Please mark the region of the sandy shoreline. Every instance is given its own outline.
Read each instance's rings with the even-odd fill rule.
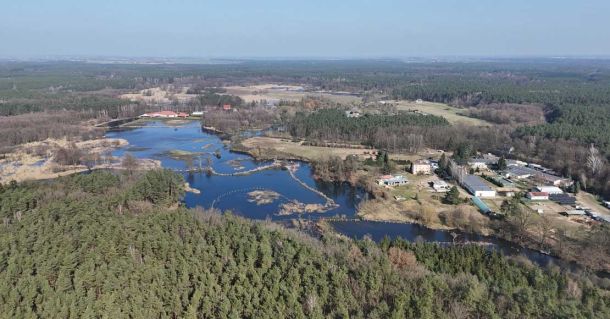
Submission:
[[[52,139],[24,144],[17,146],[0,161],[0,183],[7,183],[13,180],[19,182],[30,180],[45,180],[87,171],[101,169],[123,169],[120,159],[113,158],[109,155],[113,150],[129,145],[128,141],[124,139],[101,138],[92,140],[80,141],[71,141],[64,139]],[[55,162],[56,150],[72,147],[78,149],[84,157],[96,159],[92,165],[61,165]],[[147,170],[157,168],[161,166],[159,161],[147,159],[139,159],[137,170]]]

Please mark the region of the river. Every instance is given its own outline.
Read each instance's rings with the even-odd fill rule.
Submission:
[[[184,202],[187,207],[217,208],[223,211],[229,211],[248,218],[284,221],[296,218],[313,219],[324,217],[338,217],[355,218],[358,203],[368,196],[363,190],[344,184],[322,183],[313,179],[309,164],[301,162],[294,173],[298,179],[332,199],[338,206],[323,213],[281,215],[277,214],[282,204],[295,200],[305,204],[323,204],[327,201],[318,194],[306,188],[290,176],[289,171],[278,168],[267,170],[244,176],[209,176],[204,173],[182,173],[191,186],[199,190],[201,194],[189,193],[185,195]],[[160,160],[163,167],[176,170],[187,170],[187,161],[174,158],[170,155],[171,151],[183,151],[197,153],[191,166],[204,167],[209,163],[218,173],[234,173],[251,169],[272,163],[257,161],[247,155],[231,152],[226,144],[216,136],[202,131],[200,124],[196,120],[183,125],[171,126],[162,121],[151,121],[140,127],[117,129],[107,132],[106,136],[110,138],[123,138],[129,142],[129,146],[114,151],[112,156],[121,156],[127,152],[138,158],[148,158]],[[387,235],[392,238],[401,237],[410,241],[422,241],[449,244],[455,242],[476,242],[509,256],[523,255],[536,264],[544,266],[553,263],[571,267],[558,259],[532,250],[523,248],[501,239],[453,231],[434,230],[415,224],[392,223],[361,221],[339,221],[330,223],[337,232],[353,238],[362,238],[367,235],[377,242]],[[268,190],[279,194],[279,198],[271,203],[260,205],[251,201],[248,193],[255,190]]]

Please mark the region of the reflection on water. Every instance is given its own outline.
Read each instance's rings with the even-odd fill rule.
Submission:
[[[256,219],[264,219],[270,217],[277,220],[295,218],[295,215],[287,216],[276,216],[281,204],[294,200],[308,204],[324,204],[325,200],[319,195],[305,188],[290,177],[287,171],[280,169],[272,169],[245,176],[209,176],[204,173],[182,173],[192,187],[201,190],[200,194],[187,193],[184,200],[187,207],[194,207],[198,206],[206,208],[214,207],[223,210],[230,210],[237,214]],[[113,156],[122,156],[126,151],[139,158],[151,158],[160,160],[164,167],[174,169],[187,169],[188,165],[192,167],[206,167],[209,163],[218,173],[231,173],[247,170],[271,163],[256,161],[251,157],[231,152],[225,144],[216,136],[202,131],[199,122],[192,122],[180,127],[165,127],[162,122],[149,122],[146,126],[133,129],[111,131],[106,136],[112,138],[122,138],[129,141],[129,147],[114,151]],[[354,216],[358,202],[366,196],[365,192],[345,184],[316,182],[312,177],[310,166],[306,163],[300,163],[295,175],[306,184],[320,190],[335,201],[339,207],[323,213],[300,214],[305,218],[340,216]],[[261,205],[249,201],[248,192],[261,189],[274,191],[281,195],[279,199],[271,204]],[[176,158],[171,156],[171,151],[181,151],[188,156]]]

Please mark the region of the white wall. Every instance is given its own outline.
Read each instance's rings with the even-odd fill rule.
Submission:
[[[496,191],[476,191],[475,194],[475,196],[483,198],[488,198],[497,196],[496,195]]]

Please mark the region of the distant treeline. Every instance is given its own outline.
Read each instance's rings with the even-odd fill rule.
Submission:
[[[113,97],[100,95],[76,94],[50,94],[46,95],[37,95],[31,98],[20,98],[4,101],[0,101],[0,116],[9,116],[27,113],[68,110],[79,111],[84,113],[88,113],[95,117],[108,117],[115,118],[123,115],[126,110],[133,109],[136,104],[130,101]]]

